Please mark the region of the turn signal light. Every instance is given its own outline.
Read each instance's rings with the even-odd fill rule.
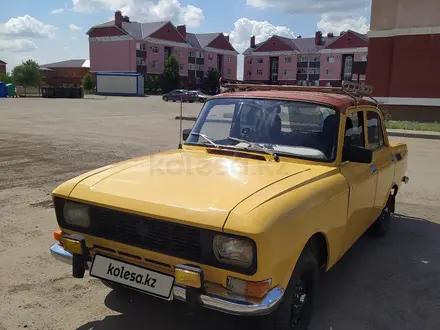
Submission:
[[[271,286],[271,279],[259,282],[254,282],[246,281],[231,277],[228,277],[227,282],[227,289],[236,293],[246,296],[251,297],[260,298],[264,297],[269,290]]]
[[[61,242],[61,230],[58,230],[54,232],[53,235],[54,239],[59,242]]]
[[[83,254],[83,251],[82,246],[80,241],[75,240],[67,238],[62,238],[62,242],[64,249],[72,253],[79,254],[79,255]]]
[[[185,286],[200,289],[203,285],[203,273],[201,269],[185,265],[180,265],[175,267],[175,283]]]

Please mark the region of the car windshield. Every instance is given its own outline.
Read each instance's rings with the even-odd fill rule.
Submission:
[[[339,122],[339,114],[335,110],[324,105],[315,103],[270,99],[230,98],[219,98],[208,101],[205,105],[186,142],[190,144],[207,145],[225,148],[238,148],[251,149],[256,152],[269,151],[279,155],[329,162],[335,159]],[[245,141],[249,141],[247,147]],[[207,138],[212,142],[207,142]]]

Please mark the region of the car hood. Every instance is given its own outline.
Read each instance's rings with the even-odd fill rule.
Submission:
[[[307,165],[284,162],[277,162],[270,160],[258,160],[209,154],[205,151],[179,150],[156,154],[135,160],[132,164],[125,162],[120,166],[115,166],[87,177],[77,184],[70,194],[69,198],[98,205],[111,207],[120,210],[201,227],[218,230],[222,228],[229,213],[234,207],[246,198],[272,184],[289,177],[311,170],[311,166]]]

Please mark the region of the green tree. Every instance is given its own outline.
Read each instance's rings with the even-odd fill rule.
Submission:
[[[206,74],[204,83],[206,88],[212,94],[216,94],[219,92],[220,86],[220,73],[217,68],[209,68]]]
[[[95,77],[94,77],[89,73],[87,73],[83,78],[83,86],[86,91],[90,92],[95,90],[96,88],[96,82]]]
[[[156,75],[148,75],[146,81],[146,89],[150,90],[148,91],[153,93],[155,92],[159,89],[161,85],[160,76]]]
[[[6,73],[0,73],[0,82],[7,83],[5,84],[10,83],[12,82],[12,78],[10,74]]]
[[[162,85],[162,89],[166,92],[175,89],[179,87],[180,78],[179,73],[179,67],[180,67],[179,63],[177,59],[174,55],[172,55],[165,61]]]
[[[41,81],[41,77],[39,69],[39,64],[32,60],[28,60],[17,66],[12,70],[12,81],[18,85],[22,85],[25,89],[26,94],[26,88],[31,86],[36,87],[40,85]]]

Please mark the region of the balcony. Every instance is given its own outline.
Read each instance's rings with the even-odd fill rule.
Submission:
[[[307,74],[305,73],[306,74],[300,73],[299,72],[296,76],[296,80],[307,80]]]
[[[197,76],[196,75],[196,71],[194,70],[188,70],[188,76],[193,77]]]
[[[188,59],[188,63],[193,64],[197,63],[196,62],[196,58],[194,57],[189,57]]]
[[[310,68],[320,68],[320,62],[318,61],[314,61],[316,62],[310,62],[309,65]]]
[[[196,71],[196,77],[201,78],[201,80],[204,76],[204,71]]]
[[[196,64],[204,65],[204,58],[196,58]]]
[[[146,51],[140,50],[136,50],[136,57],[139,58],[146,58],[147,56],[147,55]]]
[[[147,71],[147,67],[144,65],[137,65],[136,69],[138,73],[145,74]]]
[[[297,67],[302,68],[307,68],[308,66],[308,62],[298,62],[297,65]]]
[[[309,80],[314,81],[319,80],[320,78],[320,74],[309,74]]]

